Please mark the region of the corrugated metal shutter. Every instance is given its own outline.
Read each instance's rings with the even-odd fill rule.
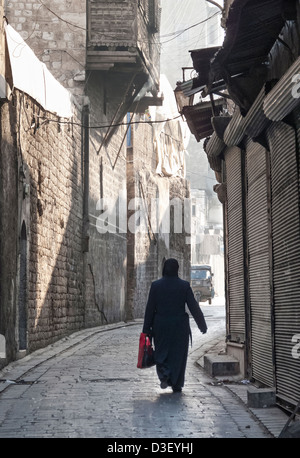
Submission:
[[[228,245],[227,261],[228,271],[228,296],[229,300],[228,309],[228,330],[232,341],[245,342],[245,308],[244,285],[244,250],[243,227],[243,206],[242,165],[241,150],[237,147],[232,147],[227,149],[224,153],[225,157],[227,180],[227,213]]]
[[[299,210],[299,193],[298,170],[296,152],[296,137],[295,130],[286,124],[280,122],[272,124],[268,131],[268,137],[271,155],[272,197],[273,268],[275,327],[276,386],[278,396],[295,403],[300,400],[300,361],[292,352],[295,345],[292,338],[300,333],[300,259],[299,255],[300,239]]]
[[[247,190],[247,224],[248,244],[249,266],[249,279],[251,322],[251,350],[252,376],[258,381],[268,386],[274,386],[274,382],[271,310],[271,288],[270,265],[270,244],[268,206],[268,191],[266,149],[258,143],[249,141],[246,150]]]

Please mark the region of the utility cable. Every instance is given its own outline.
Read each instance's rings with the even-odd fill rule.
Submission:
[[[156,120],[138,121],[122,122],[114,124],[104,125],[86,126],[83,124],[78,122],[74,122],[72,119],[63,121],[60,119],[58,120],[36,115],[36,117],[42,120],[42,124],[46,124],[48,122],[54,122],[60,124],[70,124],[79,126],[84,128],[93,129],[101,129],[113,127],[127,126],[137,124],[156,124],[170,122],[183,117],[180,115],[170,118],[168,118],[160,120]]]

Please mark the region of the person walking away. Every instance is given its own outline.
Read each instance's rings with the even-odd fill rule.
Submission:
[[[153,282],[150,289],[144,317],[143,332],[154,339],[156,369],[161,388],[164,389],[171,385],[173,392],[181,392],[184,385],[189,342],[191,331],[189,321],[189,315],[186,311],[186,303],[198,327],[204,335],[207,331],[207,327],[203,313],[198,303],[195,298],[189,282],[180,279],[178,275],[179,265],[176,259],[171,258],[165,261],[163,268],[163,274],[162,278]]]

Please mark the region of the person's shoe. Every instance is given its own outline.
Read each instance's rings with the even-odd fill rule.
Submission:
[[[173,392],[176,393],[181,393],[182,392],[182,388],[172,387]]]
[[[166,389],[169,385],[167,381],[166,380],[162,380],[160,384],[160,386],[162,389]]]

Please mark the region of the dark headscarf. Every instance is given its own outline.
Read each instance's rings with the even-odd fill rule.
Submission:
[[[162,271],[163,276],[178,276],[179,265],[177,260],[172,258],[170,258],[165,261],[163,268],[163,273]]]

